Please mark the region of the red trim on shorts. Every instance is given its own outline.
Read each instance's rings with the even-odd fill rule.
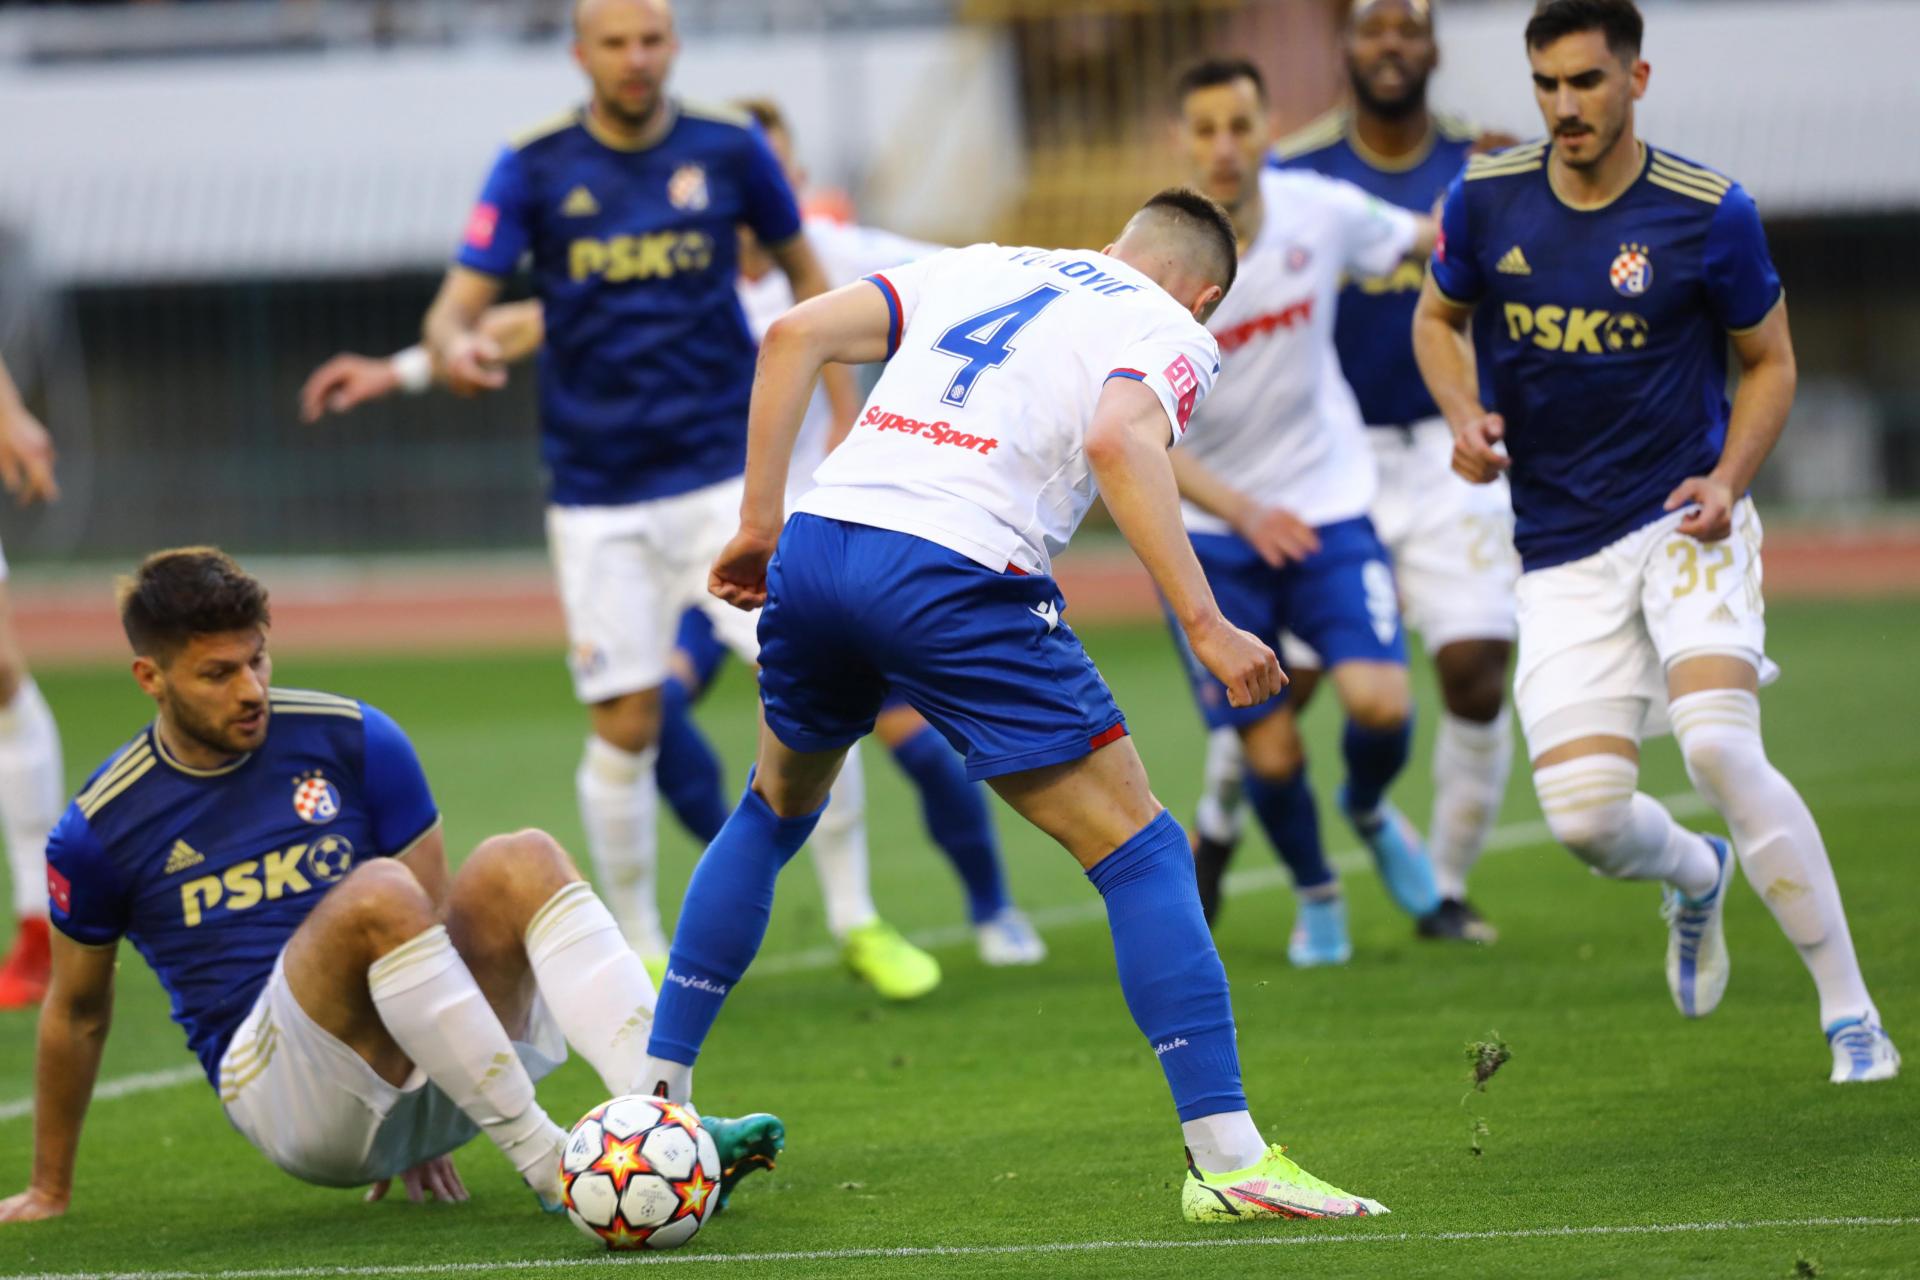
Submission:
[[[1029,576],[1027,572],[1009,561],[1004,572],[1019,576]]]
[[[1122,738],[1128,735],[1128,730],[1125,722],[1120,722],[1090,738],[1090,750],[1096,750]]]

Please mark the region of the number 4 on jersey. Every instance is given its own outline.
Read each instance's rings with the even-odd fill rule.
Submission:
[[[1001,366],[1013,352],[1012,339],[1050,304],[1065,292],[1062,288],[1043,284],[1016,300],[1001,304],[962,320],[949,327],[933,344],[932,349],[964,361],[941,398],[944,404],[963,407],[977,379],[987,370]]]

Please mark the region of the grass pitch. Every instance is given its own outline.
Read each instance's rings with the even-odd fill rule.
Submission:
[[[1365,867],[1346,857],[1356,957],[1346,969],[1296,973],[1283,955],[1292,906],[1257,835],[1243,847],[1219,939],[1234,985],[1246,1082],[1256,1119],[1312,1171],[1395,1209],[1379,1221],[1198,1230],[1179,1221],[1180,1138],[1161,1076],[1123,1008],[1097,896],[1067,857],[998,806],[1011,881],[1054,952],[1041,969],[993,972],[974,959],[957,885],[922,833],[912,795],[882,749],[867,747],[875,893],[887,917],[936,946],[946,984],[917,1006],[884,1006],[836,971],[810,870],[799,864],[785,877],[761,964],[730,1001],[699,1068],[697,1100],[709,1110],[774,1109],[789,1122],[789,1153],[688,1248],[655,1261],[753,1275],[1156,1275],[1188,1267],[1211,1274],[1670,1276],[1913,1275],[1920,1267],[1920,1111],[1912,1076],[1887,1085],[1832,1088],[1811,983],[1753,892],[1738,889],[1727,916],[1736,973],[1721,1011],[1699,1024],[1679,1019],[1665,991],[1655,889],[1601,882],[1545,842],[1529,787],[1517,769],[1499,844],[1475,878],[1475,897],[1504,935],[1487,951],[1418,943]],[[54,1224],[0,1228],[0,1274],[311,1275],[549,1274],[625,1265],[534,1207],[484,1142],[459,1156],[474,1201],[463,1206],[360,1203],[357,1194],[307,1187],[274,1171],[230,1130],[191,1064],[156,982],[128,947],[102,1079],[125,1091],[95,1103],[82,1146],[73,1213]],[[1787,675],[1764,699],[1770,753],[1807,794],[1830,843],[1868,977],[1894,1035],[1920,1054],[1920,892],[1911,853],[1920,817],[1920,692],[1909,672],[1920,602],[1776,607],[1772,643]],[[282,663],[279,679],[365,697],[398,716],[424,756],[457,851],[495,830],[541,824],[580,849],[570,781],[584,727],[557,659],[547,656]],[[1164,634],[1145,627],[1101,629],[1085,637],[1123,704],[1161,796],[1185,820],[1197,787],[1202,735]],[[143,718],[145,706],[122,671],[45,673],[75,781]],[[32,1015],[0,1015],[0,1191],[23,1186],[30,1164]],[[749,757],[752,689],[735,670],[700,712],[739,783]],[[544,1102],[564,1122],[598,1100],[599,1086],[577,1061],[541,1086]],[[1471,1091],[1466,1045],[1499,1035],[1514,1055],[1483,1093]],[[1331,700],[1308,717],[1323,795],[1338,781]],[[1674,747],[1651,746],[1642,784],[1657,796],[1688,792]],[[696,851],[677,832],[665,838],[665,901],[676,903]],[[1396,798],[1424,822],[1426,733]],[[1329,843],[1353,848],[1329,807]]]

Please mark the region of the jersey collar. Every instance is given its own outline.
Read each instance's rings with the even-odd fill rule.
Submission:
[[[669,96],[664,105],[669,114],[665,128],[654,141],[645,143],[633,143],[612,135],[594,116],[589,103],[579,108],[579,119],[586,132],[597,142],[611,150],[624,153],[638,153],[651,150],[663,143],[673,133],[681,114],[678,100]]]
[[[1594,213],[1609,208],[1641,184],[1650,166],[1653,150],[1644,140],[1636,138],[1636,145],[1640,150],[1640,162],[1638,170],[1630,182],[1611,198],[1601,203],[1592,205],[1578,205],[1567,200],[1559,191],[1552,178],[1551,156],[1553,144],[1549,141],[1546,156],[1546,163],[1541,166],[1546,183],[1552,196],[1567,210],[1577,213]]]
[[[1349,113],[1345,136],[1351,150],[1362,163],[1377,171],[1385,173],[1400,173],[1415,169],[1431,155],[1438,138],[1438,125],[1430,118],[1425,136],[1415,149],[1403,156],[1387,156],[1377,152],[1366,145],[1360,136],[1353,116]]]
[[[156,723],[149,726],[149,736],[156,755],[162,762],[177,772],[190,777],[203,779],[223,776],[239,769],[249,761],[254,753],[246,753],[224,765],[213,769],[203,769],[188,765],[181,761],[169,751]]]

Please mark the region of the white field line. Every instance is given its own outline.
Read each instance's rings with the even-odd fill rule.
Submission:
[[[23,1273],[0,1276],[0,1280],[321,1280],[329,1278],[488,1274],[652,1265],[727,1265],[875,1260],[1042,1256],[1113,1251],[1381,1245],[1683,1234],[1712,1234],[1774,1229],[1882,1229],[1920,1226],[1920,1217],[1814,1217],[1795,1219],[1546,1227],[1503,1230],[1295,1235],[1246,1235],[1233,1231],[1204,1238],[1091,1241],[969,1246],[926,1246],[725,1254],[633,1253],[552,1258],[407,1265],[319,1266],[249,1269]]]
[[[95,1103],[178,1086],[204,1077],[198,1066],[185,1065],[165,1070],[139,1073],[103,1082],[94,1090]],[[842,960],[836,947],[820,946],[766,956],[754,962],[752,975],[766,977],[823,971],[838,966]],[[1033,925],[1042,929],[1079,925],[1104,918],[1104,907],[1099,897],[1090,895],[1080,901],[1028,912]],[[1551,839],[1544,821],[1535,820],[1500,825],[1493,830],[1485,852],[1491,854],[1539,845]],[[1230,873],[1224,881],[1223,894],[1235,897],[1272,890],[1288,883],[1284,869],[1276,864]],[[907,936],[917,945],[936,949],[972,942],[972,926],[952,925],[914,931]],[[1372,871],[1370,856],[1354,845],[1334,851],[1328,860],[1341,872]],[[1707,806],[1690,791],[1660,798],[1676,817],[1685,818],[1707,812]],[[0,1101],[0,1123],[30,1116],[34,1107],[31,1096]]]

